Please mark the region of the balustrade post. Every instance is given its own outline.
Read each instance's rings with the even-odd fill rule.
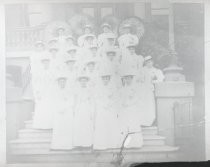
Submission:
[[[190,123],[191,122],[192,110],[191,103],[192,105],[192,98],[194,95],[194,84],[190,82],[162,82],[160,83],[156,83],[155,86],[156,107],[157,111],[157,122],[158,130],[159,134],[166,137],[166,144],[171,145],[173,146],[177,144],[175,139],[177,134],[176,133],[176,126],[181,124],[186,125],[186,123]],[[189,108],[184,109],[179,111],[179,113],[177,113],[176,109],[179,109],[175,107],[183,104],[189,104]],[[181,120],[176,119],[179,117]]]

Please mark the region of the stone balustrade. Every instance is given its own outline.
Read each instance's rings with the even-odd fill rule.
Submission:
[[[44,30],[44,25],[39,25],[41,26],[32,27],[22,28],[18,28],[12,29],[14,28],[8,28],[6,34],[6,49],[9,51],[29,50],[33,48],[35,42],[39,40],[43,40],[44,38],[44,34],[45,28]]]

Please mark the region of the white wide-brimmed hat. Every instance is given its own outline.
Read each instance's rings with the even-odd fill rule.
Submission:
[[[105,54],[109,53],[113,53],[117,54],[117,51],[115,47],[111,47],[107,48],[105,52],[107,53]]]
[[[84,79],[85,79],[89,80],[89,76],[85,70],[83,69],[79,69],[81,70],[78,70],[77,76],[77,80],[81,81],[79,80]]]
[[[49,43],[53,41],[57,42],[59,40],[56,38],[51,38],[48,40],[48,44]]]
[[[40,40],[35,42],[35,46],[39,45],[42,44],[40,45],[44,45],[46,44],[42,41]]]
[[[151,56],[147,56],[144,58],[144,62],[146,62],[153,59],[152,58]]]
[[[120,73],[121,77],[130,76],[135,76],[137,74],[137,70],[131,66],[121,66],[120,71]]]
[[[102,66],[100,69],[99,74],[101,77],[104,76],[111,76],[115,73],[111,70],[113,69],[111,69],[106,66]]]
[[[58,50],[60,49],[56,46],[52,46],[54,47],[50,47],[48,50],[51,52],[53,50],[59,51]]]
[[[63,79],[67,79],[68,77],[68,76],[67,72],[63,70],[64,71],[61,71],[57,72],[56,76],[56,80]]]
[[[105,27],[111,28],[111,25],[108,23],[103,23],[101,26],[102,28]]]
[[[78,59],[67,56],[65,59],[65,63],[72,62],[76,62],[77,60]]]
[[[121,27],[126,28],[131,28],[131,24],[127,24],[129,23],[125,24]]]
[[[47,53],[46,55],[40,57],[40,61],[47,61],[45,60],[50,61],[50,57]]]
[[[65,39],[73,39],[71,40],[75,41],[75,39],[72,35],[68,35],[68,37],[67,35]]]

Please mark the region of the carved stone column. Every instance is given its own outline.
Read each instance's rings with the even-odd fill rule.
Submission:
[[[163,71],[165,75],[165,81],[185,81],[185,77],[182,73],[183,69],[182,68],[178,66],[178,59],[177,54],[175,50],[174,31],[174,16],[173,7],[173,3],[170,3],[169,6],[169,17],[168,15],[169,23],[169,47],[170,51],[171,51],[169,55],[170,57],[170,62],[167,68],[166,67]]]

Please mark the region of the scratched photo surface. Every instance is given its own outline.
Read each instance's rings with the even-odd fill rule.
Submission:
[[[205,6],[203,1],[197,1],[193,3],[189,0],[184,3],[179,0],[107,0],[84,0],[76,1],[72,0],[16,1],[11,0],[0,5],[0,12],[5,20],[1,21],[5,27],[4,36],[1,40],[5,45],[4,51],[6,96],[5,127],[6,140],[4,146],[6,163],[18,167],[22,164],[26,166],[87,167],[118,167],[131,166],[137,163],[150,162],[199,161],[205,161],[207,156],[206,142],[208,134],[205,130],[207,114],[204,109],[205,100],[204,85],[205,29],[210,29],[205,27]]]

